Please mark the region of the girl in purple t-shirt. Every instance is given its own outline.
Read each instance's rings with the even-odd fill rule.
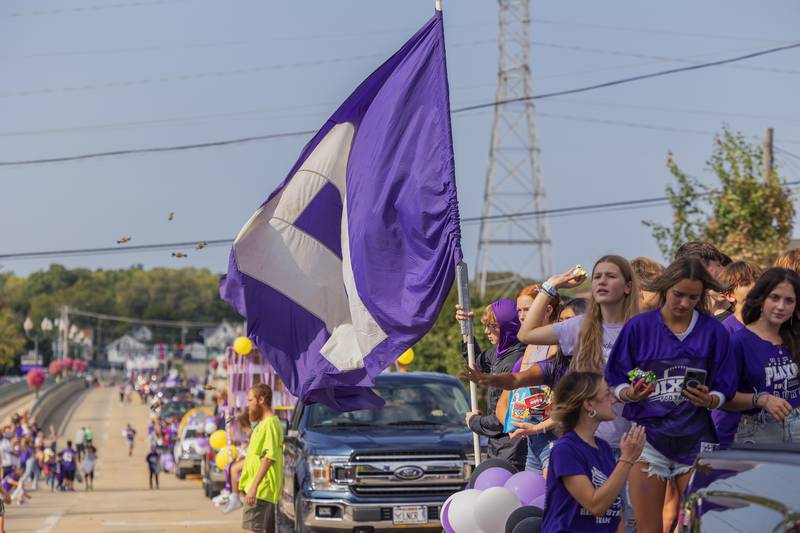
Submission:
[[[797,374],[800,361],[800,310],[797,305],[797,299],[800,294],[800,280],[794,272],[784,268],[771,268],[762,275],[748,295],[742,314],[746,327],[732,336],[732,352],[739,378],[738,391],[732,401],[724,408],[744,412],[735,436],[735,442],[774,443],[800,441],[800,379]]]
[[[595,436],[601,422],[613,420],[617,416],[613,408],[615,398],[602,376],[596,373],[575,371],[568,374],[559,382],[554,393],[556,405],[553,415],[562,434],[552,449],[550,459],[550,474],[546,481],[546,493],[542,529],[543,533],[568,532],[596,532],[611,533],[617,531],[622,519],[624,504],[620,496],[629,472],[641,453],[645,443],[644,428],[633,425],[620,439],[621,456],[617,461],[608,443]]]
[[[703,441],[711,443],[717,441],[709,411],[720,406],[735,393],[735,369],[731,363],[728,334],[720,323],[708,314],[705,297],[708,290],[722,292],[722,288],[707,271],[700,259],[689,256],[674,261],[648,288],[660,295],[661,308],[633,317],[623,328],[610,356],[606,371],[606,379],[619,399],[626,404],[623,413],[626,418],[645,427],[648,440],[639,461],[645,466],[632,469],[629,478],[630,493],[639,531],[662,532],[662,515],[667,480],[674,479],[680,493],[685,488],[694,461]],[[642,379],[632,381],[630,372],[637,369],[655,375],[655,383]]]

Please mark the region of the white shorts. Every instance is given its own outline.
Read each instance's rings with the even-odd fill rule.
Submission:
[[[649,477],[655,476],[663,480],[672,479],[677,477],[690,471],[693,465],[688,465],[669,459],[656,449],[649,443],[649,442],[645,442],[644,448],[637,462],[646,463],[650,466],[647,471]]]

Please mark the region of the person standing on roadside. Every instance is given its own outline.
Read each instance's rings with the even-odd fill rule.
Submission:
[[[283,480],[283,429],[279,419],[272,411],[272,390],[267,384],[259,383],[249,389],[247,395],[247,406],[251,420],[257,423],[251,435],[239,482],[239,490],[246,494],[242,520],[242,532],[265,533],[276,533],[276,508]]]
[[[76,449],[76,453],[78,461],[82,459],[85,449],[85,444],[84,446],[85,438],[85,427],[81,427],[80,429],[76,431],[74,441]]]
[[[150,489],[153,489],[153,482],[155,479],[155,488],[159,490],[159,481],[158,476],[160,469],[160,455],[156,446],[152,446],[150,452],[146,457],[146,461],[148,465],[149,473],[149,481]]]
[[[93,491],[94,469],[97,462],[97,454],[96,450],[92,444],[88,444],[85,450],[85,454],[81,464],[81,468],[83,472],[84,482],[86,491]]]
[[[128,451],[128,457],[132,456],[133,449],[136,432],[129,423],[124,431],[124,435],[127,441]]]
[[[59,451],[61,472],[63,477],[63,490],[74,491],[74,482],[76,470],[76,453],[72,446],[72,442],[67,440],[67,447],[60,452]]]

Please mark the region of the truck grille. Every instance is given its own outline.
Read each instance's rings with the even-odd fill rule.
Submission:
[[[334,466],[333,474],[338,483],[348,484],[354,494],[367,497],[431,495],[436,496],[448,495],[463,489],[468,477],[468,469],[464,455],[456,452],[383,451],[379,452],[355,452],[347,464]]]

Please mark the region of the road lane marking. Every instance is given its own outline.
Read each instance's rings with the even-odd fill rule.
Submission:
[[[36,533],[50,533],[58,522],[63,514],[63,512],[57,512],[47,518],[43,527],[36,530]]]
[[[125,521],[103,521],[100,525],[107,527],[156,527],[171,526],[188,527],[195,526],[218,525],[235,524],[241,521],[237,519],[229,520],[191,520],[177,521],[147,522]]]

